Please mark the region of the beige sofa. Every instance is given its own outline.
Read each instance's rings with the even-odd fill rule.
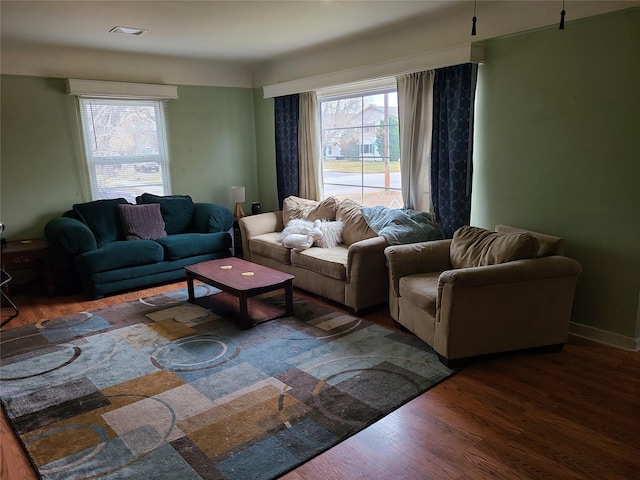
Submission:
[[[563,242],[561,238],[500,225],[493,232],[473,227],[464,227],[456,232],[453,239],[387,247],[386,252],[390,282],[389,301],[391,317],[435,349],[443,363],[452,366],[465,363],[469,358],[492,353],[542,347],[559,350],[567,340],[570,317],[576,282],[582,266],[576,261],[562,256]]]
[[[384,249],[389,245],[387,241],[370,229],[360,211],[361,206],[350,200],[339,201],[332,197],[320,202],[289,196],[284,202],[282,211],[249,216],[240,219],[239,223],[242,239],[244,259],[294,275],[294,286],[344,305],[356,312],[388,302],[388,277]],[[282,246],[281,233],[291,219],[340,221],[343,225],[341,243],[332,248],[313,247],[300,251],[294,251]]]

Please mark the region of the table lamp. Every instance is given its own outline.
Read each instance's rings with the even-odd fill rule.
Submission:
[[[230,193],[231,203],[235,203],[234,218],[236,221],[245,216],[242,206],[242,204],[245,200],[245,186],[230,186]]]

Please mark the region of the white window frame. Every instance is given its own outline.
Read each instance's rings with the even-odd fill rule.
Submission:
[[[364,166],[365,160],[369,157],[382,157],[373,144],[361,142],[358,147],[361,165],[362,185],[353,184],[347,186],[353,189],[360,189],[359,199],[352,195],[348,195],[347,197],[359,203],[366,204],[365,197],[367,192],[373,190],[389,190],[398,192],[399,202],[394,202],[393,205],[386,205],[395,208],[402,208],[401,181],[398,186],[387,189],[365,184],[364,175],[365,175]],[[340,91],[338,95],[324,94],[319,91],[318,96],[320,122],[320,138],[324,138],[323,133],[322,106],[323,102],[331,101],[349,98],[363,97],[393,92],[398,92],[394,81],[384,88],[370,89],[361,92],[356,89],[352,91],[348,89]],[[332,187],[342,187],[347,185],[339,183],[335,184],[327,181],[323,171],[323,192],[324,199],[332,195]],[[364,124],[364,119],[360,125],[352,128],[362,130],[362,140],[366,134],[370,134],[378,129],[377,125],[372,125]],[[333,151],[329,152],[326,145],[322,145],[322,156],[321,161],[324,165],[324,160],[326,155],[333,155]],[[339,194],[334,196],[342,198]]]
[[[110,198],[125,197],[130,203],[135,203],[135,197],[146,192],[167,195],[171,194],[171,184],[169,170],[169,155],[167,141],[166,114],[166,101],[154,99],[111,98],[97,97],[78,97],[81,131],[83,141],[85,166],[90,188],[91,200]],[[95,155],[93,132],[91,125],[92,117],[90,110],[93,105],[136,106],[153,107],[155,118],[158,151],[147,154],[123,155]],[[129,175],[129,170],[136,172],[145,172],[150,163],[153,169],[156,163],[159,167],[160,182],[151,183],[138,180],[142,183],[136,184],[136,175],[130,175],[126,185],[117,184],[112,188],[106,188],[100,185],[97,173],[98,167],[128,167],[123,176]]]

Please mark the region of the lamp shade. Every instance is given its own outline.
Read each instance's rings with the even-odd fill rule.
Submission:
[[[234,217],[236,221],[245,216],[242,206],[242,204],[245,200],[245,186],[231,186],[229,192],[231,204],[235,204],[234,213]]]
[[[230,189],[230,197],[231,203],[235,204],[240,202],[241,203],[245,201],[245,187],[243,186],[231,186]]]

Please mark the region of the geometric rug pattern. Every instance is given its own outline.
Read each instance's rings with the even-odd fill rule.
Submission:
[[[228,479],[239,480],[276,478],[356,433],[454,373],[439,362],[436,354],[421,340],[306,301],[294,300],[294,315],[270,321],[244,331],[211,312],[204,298],[196,305],[188,303],[186,289],[3,331],[1,337],[0,397],[4,411],[42,479],[152,479],[157,480]],[[204,297],[217,291],[210,286],[196,285],[196,296]],[[269,295],[267,300],[280,306],[284,302],[282,294]]]

